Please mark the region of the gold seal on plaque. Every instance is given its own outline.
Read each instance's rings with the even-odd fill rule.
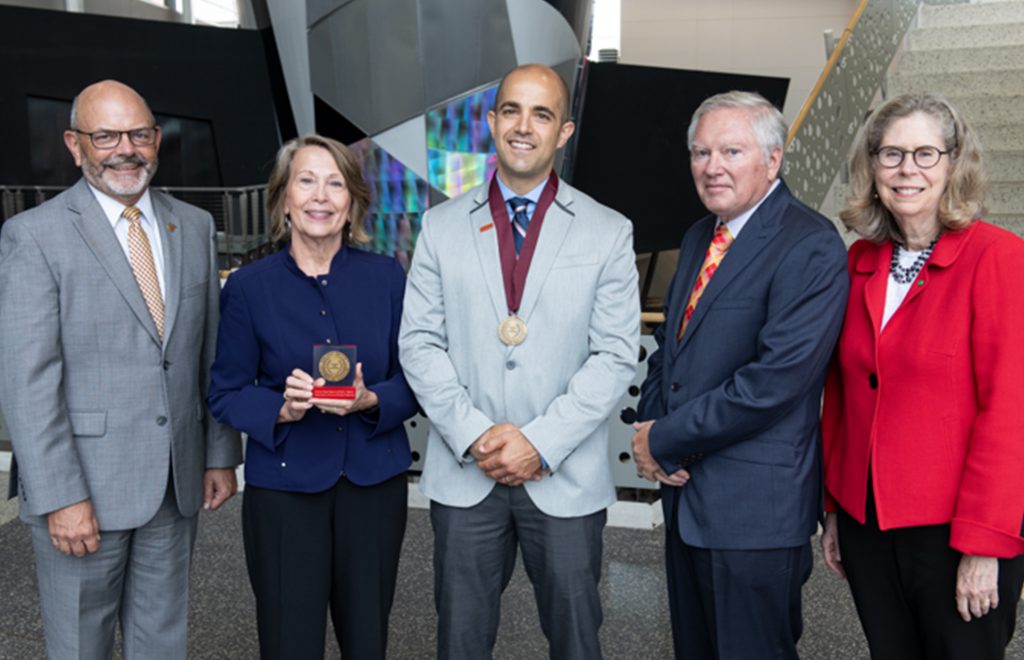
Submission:
[[[321,375],[329,382],[333,382],[340,381],[348,375],[351,367],[348,357],[341,351],[333,350],[324,354],[319,360],[318,367]]]
[[[526,338],[528,333],[528,329],[524,320],[513,314],[503,319],[499,326],[498,332],[500,340],[507,345],[512,346],[521,344]]]

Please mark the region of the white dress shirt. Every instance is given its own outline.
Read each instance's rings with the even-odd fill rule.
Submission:
[[[161,235],[148,188],[135,205],[141,212],[140,223],[148,238],[153,255],[153,260],[162,296],[166,302],[166,290],[164,274],[164,258]],[[102,192],[89,184],[91,190],[112,227],[124,253],[130,264],[130,255],[128,243],[128,220],[122,217],[125,205]]]

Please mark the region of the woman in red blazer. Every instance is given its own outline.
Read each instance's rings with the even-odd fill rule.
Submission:
[[[945,99],[927,94],[901,96],[886,103],[870,116],[853,149],[850,199],[840,218],[863,238],[850,248],[848,265],[851,287],[844,325],[826,388],[823,427],[827,517],[822,542],[826,564],[841,577],[847,576],[873,658],[1002,658],[1013,631],[1024,573],[1022,522],[1024,515],[1024,296],[1015,284],[1024,272],[1024,240],[982,221],[983,169],[974,133]]]

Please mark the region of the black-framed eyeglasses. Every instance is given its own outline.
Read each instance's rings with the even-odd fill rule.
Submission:
[[[119,145],[123,135],[127,135],[131,143],[136,146],[151,146],[155,143],[159,127],[142,127],[123,131],[103,130],[88,132],[77,129],[70,129],[77,133],[88,136],[93,146],[98,149],[107,150],[115,148]]]
[[[914,162],[919,168],[928,169],[937,165],[943,155],[952,153],[948,150],[944,151],[934,146],[922,146],[912,150],[907,150],[894,146],[882,146],[873,153],[880,166],[889,169],[899,167],[904,161],[906,155],[911,153]]]

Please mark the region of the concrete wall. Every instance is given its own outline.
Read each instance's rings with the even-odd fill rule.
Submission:
[[[787,121],[792,122],[814,85],[826,62],[823,31],[831,28],[838,39],[858,4],[857,0],[624,0],[621,9],[622,28],[620,62],[628,64],[789,77],[791,82],[784,110]]]

